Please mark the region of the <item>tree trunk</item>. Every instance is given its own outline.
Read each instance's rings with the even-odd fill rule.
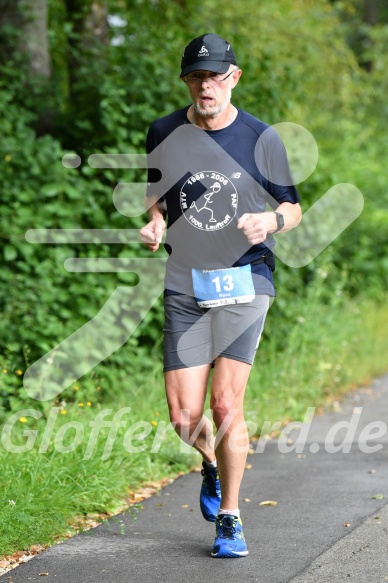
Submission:
[[[65,0],[67,12],[67,21],[72,24],[72,34],[68,36],[69,52],[68,62],[69,68],[69,91],[70,101],[76,101],[77,86],[82,65],[90,58],[90,51],[97,44],[100,50],[99,59],[103,59],[102,55],[109,42],[109,29],[107,17],[108,12],[106,1],[82,0]]]
[[[375,26],[378,22],[379,12],[379,0],[365,0],[364,17],[365,22],[366,22],[371,25]]]
[[[109,27],[107,18],[108,14],[107,6],[105,2],[101,2],[93,1],[91,7],[91,9],[85,20],[86,43],[88,41],[88,37],[94,41],[98,41],[104,45],[108,45],[109,41]]]
[[[28,72],[31,75],[46,79],[50,77],[51,73],[50,58],[48,47],[47,30],[47,21],[48,17],[47,0],[0,0],[0,28],[7,27],[16,29],[17,33],[15,44],[4,47],[4,51],[10,58],[16,53],[23,53],[27,56]]]
[[[26,48],[29,56],[30,69],[31,73],[43,77],[49,78],[51,74],[51,68],[47,34],[48,16],[47,0],[30,0],[28,12],[26,9],[26,18],[24,31]]]

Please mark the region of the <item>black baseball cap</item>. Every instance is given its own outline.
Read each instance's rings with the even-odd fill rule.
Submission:
[[[213,33],[209,33],[200,36],[194,39],[186,46],[181,63],[181,78],[192,72],[198,70],[205,70],[218,73],[225,73],[231,64],[237,65],[236,59],[230,44],[224,39]]]

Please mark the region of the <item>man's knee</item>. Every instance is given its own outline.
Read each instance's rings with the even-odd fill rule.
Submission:
[[[220,400],[212,400],[211,407],[213,415],[213,419],[217,430],[223,425],[224,434],[230,433],[236,423],[241,421],[242,416],[242,412],[236,404],[232,399],[224,399]]]
[[[203,411],[196,410],[182,409],[175,407],[170,407],[170,420],[174,425],[175,431],[180,435],[183,433],[191,434],[196,428],[201,421],[203,415]]]

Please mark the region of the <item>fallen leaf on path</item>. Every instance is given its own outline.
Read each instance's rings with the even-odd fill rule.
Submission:
[[[184,504],[183,506],[182,504],[182,508],[187,508],[190,506],[188,504]]]
[[[43,549],[41,548],[43,547],[36,545],[34,545],[30,547],[30,551],[33,553],[38,552]]]
[[[243,501],[245,502],[249,502],[252,501],[248,498],[244,498]]]
[[[252,469],[252,464],[246,464],[245,467],[245,469],[249,470]]]
[[[38,576],[47,576],[50,574],[47,572],[43,572],[38,574],[40,575]]]
[[[376,499],[378,500],[385,499],[385,495],[384,495],[380,493],[373,495],[372,498],[372,499]]]
[[[259,503],[259,506],[275,506],[277,505],[277,501],[276,501],[266,500],[268,501],[263,501]]]
[[[347,527],[351,526],[352,525],[348,522],[344,522],[344,526]]]

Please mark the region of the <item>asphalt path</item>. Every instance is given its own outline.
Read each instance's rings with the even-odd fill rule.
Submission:
[[[195,472],[181,477],[144,502],[141,510],[130,510],[90,530],[49,549],[1,577],[0,583],[21,583],[51,581],[58,583],[201,583],[205,581],[279,583],[338,583],[353,581],[360,583],[377,583],[388,581],[388,466],[387,462],[388,436],[386,428],[388,421],[388,375],[374,381],[371,387],[357,390],[332,412],[316,416],[300,430],[291,432],[288,440],[272,440],[253,445],[255,453],[248,456],[249,469],[245,471],[241,494],[240,508],[250,555],[245,558],[224,560],[210,558],[210,552],[216,528],[202,519],[198,503],[201,475]],[[259,506],[262,501],[275,501],[275,506]],[[371,452],[366,449],[373,446],[379,450]]]

